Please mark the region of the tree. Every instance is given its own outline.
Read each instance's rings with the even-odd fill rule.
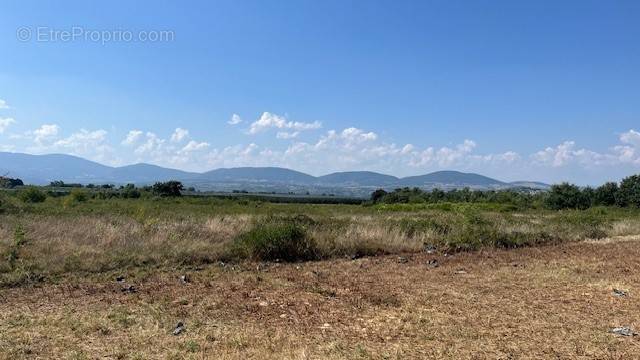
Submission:
[[[617,183],[613,182],[608,182],[595,189],[595,204],[597,205],[612,206],[616,204],[616,197],[619,190]]]
[[[622,180],[616,198],[616,203],[621,206],[627,206],[640,207],[640,174],[630,176]]]
[[[387,195],[387,191],[386,191],[383,189],[376,189],[371,195],[371,200],[373,203],[377,203],[379,202]]]
[[[567,183],[564,183],[552,186],[550,191],[545,200],[545,205],[549,208],[554,210],[567,209],[587,209],[590,205],[590,198],[584,193],[583,193],[579,187],[575,185]]]
[[[123,198],[132,198],[136,199],[141,197],[141,194],[139,190],[135,188],[135,184],[127,184],[126,186],[122,187],[121,193]]]
[[[153,185],[152,189],[152,193],[157,196],[168,197],[174,197],[181,196],[181,191],[183,190],[183,186],[181,182],[177,181],[169,181],[165,182],[158,182]]]
[[[15,178],[17,179],[15,179],[3,176],[0,176],[0,188],[10,188],[8,189],[14,188],[18,186],[24,186],[23,180]]]
[[[37,188],[33,186],[28,187],[19,191],[18,196],[23,202],[28,203],[38,203],[46,201],[46,194]]]

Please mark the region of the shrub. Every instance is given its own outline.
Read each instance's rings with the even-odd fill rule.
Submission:
[[[170,181],[166,182],[158,182],[153,185],[152,190],[153,194],[157,196],[168,197],[174,197],[181,196],[181,191],[183,190],[183,186],[181,182],[177,181]]]
[[[619,190],[617,194],[616,201],[620,206],[627,206],[640,207],[640,174],[636,175],[630,176],[622,180]]]
[[[377,203],[381,201],[388,193],[383,189],[376,189],[371,195],[371,200],[373,203]]]
[[[40,203],[45,201],[47,197],[45,193],[36,187],[31,186],[19,191],[18,196],[23,202],[28,203]]]
[[[554,210],[569,209],[586,209],[590,207],[590,199],[588,195],[575,185],[567,183],[563,183],[558,185],[553,185],[545,201],[545,205],[549,208]]]
[[[88,196],[87,192],[84,191],[79,189],[74,189],[69,194],[71,201],[76,202],[85,202],[88,200]]]
[[[595,191],[595,204],[607,206],[611,206],[616,204],[616,198],[618,191],[618,185],[614,182],[608,182],[599,187]]]
[[[318,255],[318,251],[315,241],[307,235],[305,227],[298,222],[294,220],[289,221],[280,219],[269,219],[266,221],[255,225],[251,230],[237,238],[234,244],[234,255],[242,257],[246,257],[258,260],[272,261],[279,260],[290,262],[296,261],[317,259]]]
[[[121,191],[122,196],[123,198],[127,198],[136,199],[141,197],[141,193],[137,188],[136,190],[135,185],[131,184],[127,184]]]

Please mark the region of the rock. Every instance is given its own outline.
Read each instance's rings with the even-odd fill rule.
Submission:
[[[610,330],[611,333],[622,336],[634,336],[638,335],[638,334],[628,327],[617,327]]]
[[[624,290],[614,288],[613,291],[613,295],[619,297],[624,297],[628,295],[628,292]]]
[[[437,260],[435,259],[430,259],[432,260],[428,260],[426,264],[427,264],[428,267],[435,268],[439,266],[439,264]]]
[[[427,254],[431,254],[435,253],[437,249],[436,248],[434,245],[427,243],[423,243],[424,250]]]
[[[185,330],[185,326],[183,322],[178,322],[176,326],[173,331],[173,335],[176,336],[181,334]]]
[[[123,283],[125,281],[125,277],[123,276],[118,276],[117,278],[116,276],[116,281],[119,283]]]
[[[190,282],[190,278],[186,275],[181,275],[179,278],[179,279],[182,284],[186,284]]]
[[[460,270],[455,271],[455,274],[459,274],[458,275],[462,274],[466,274],[468,273],[467,271],[463,269],[458,269]]]
[[[259,303],[259,306],[264,307],[268,306],[269,305],[268,302],[264,301],[263,301]]]
[[[400,258],[399,256],[397,260],[398,262],[399,263],[408,263],[409,260],[405,257],[400,256]]]
[[[121,291],[124,293],[136,293],[137,291],[137,290],[133,285],[129,285],[122,288]]]

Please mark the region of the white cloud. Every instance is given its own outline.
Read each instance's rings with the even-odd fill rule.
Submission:
[[[0,99],[0,109],[8,109],[10,108],[6,101],[2,99]]]
[[[183,152],[189,153],[191,152],[204,150],[208,148],[209,148],[210,144],[206,142],[197,142],[192,140],[180,150]]]
[[[297,137],[300,133],[299,131],[294,131],[296,132],[278,132],[276,136],[279,139],[292,139]]]
[[[15,123],[15,120],[12,118],[0,118],[0,134],[3,134],[6,129],[11,125]]]
[[[620,140],[622,143],[631,145],[637,148],[640,148],[640,133],[632,129],[620,135]]]
[[[185,129],[180,128],[176,128],[174,132],[171,137],[170,141],[176,143],[181,142],[189,137],[189,131]]]
[[[242,118],[239,115],[234,113],[235,114],[232,114],[231,118],[227,123],[230,125],[237,125],[243,122]]]
[[[53,143],[51,147],[52,149],[63,150],[72,154],[87,157],[93,160],[103,161],[105,162],[112,163],[114,159],[112,158],[113,148],[107,144],[107,131],[100,129],[101,130],[90,131],[82,129],[78,132],[74,133],[68,137],[59,140]]]
[[[271,128],[284,129],[289,129],[297,131],[301,131],[318,129],[322,127],[321,123],[317,121],[311,123],[287,121],[285,117],[274,114],[268,112],[264,112],[259,119],[250,125],[249,133],[253,135]]]
[[[60,129],[58,125],[54,124],[44,124],[39,128],[33,131],[34,140],[36,144],[41,146],[46,142],[53,139],[58,135]]]
[[[139,130],[133,130],[129,131],[126,137],[122,142],[123,145],[133,145],[135,144],[141,139],[144,132]]]
[[[145,134],[146,138],[143,143],[136,148],[134,152],[139,155],[148,155],[158,157],[162,155],[162,148],[165,143],[165,140],[158,137],[155,133],[149,132]]]

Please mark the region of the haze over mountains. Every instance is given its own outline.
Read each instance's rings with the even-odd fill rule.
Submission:
[[[274,167],[251,167],[223,168],[201,173],[188,172],[147,164],[138,164],[119,167],[111,167],[74,156],[60,154],[40,155],[0,152],[0,175],[7,174],[12,177],[17,177],[30,184],[47,184],[58,179],[68,183],[99,184],[106,183],[123,184],[128,183],[147,184],[159,181],[178,180],[203,190],[214,190],[227,191],[233,189],[244,189],[254,191],[303,191],[316,190],[316,192],[328,190],[332,193],[345,193],[341,190],[350,189],[347,193],[356,194],[361,192],[353,189],[361,189],[364,194],[372,188],[421,187],[446,189],[468,187],[476,189],[497,189],[515,187],[546,188],[547,184],[531,182],[508,183],[477,174],[454,171],[440,171],[418,176],[412,176],[403,178],[367,171],[339,172],[317,177],[290,169]]]

